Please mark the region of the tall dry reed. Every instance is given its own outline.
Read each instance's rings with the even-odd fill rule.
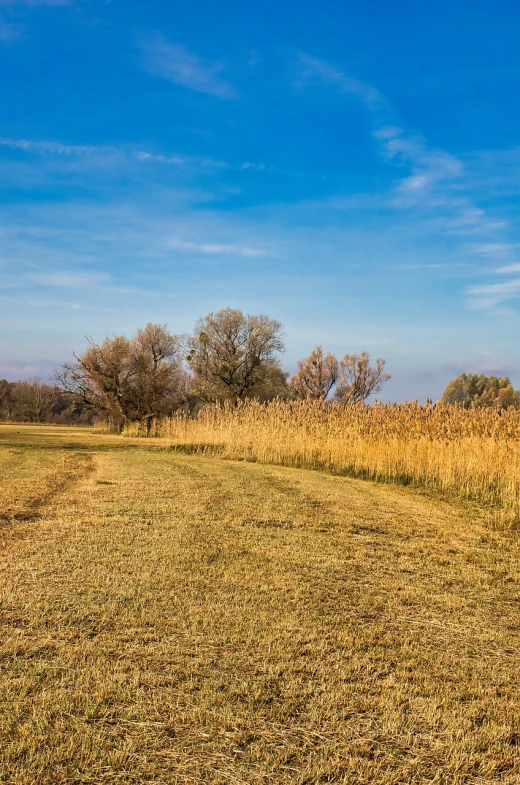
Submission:
[[[491,409],[462,410],[448,405],[423,406],[417,403],[344,406],[340,404],[308,401],[260,403],[256,401],[247,401],[236,406],[206,406],[193,418],[179,416],[157,422],[151,435],[165,438],[166,444],[197,452],[215,452],[224,457],[322,470],[391,483],[412,484],[452,498],[471,500],[493,511],[496,516],[511,525],[516,525],[520,518],[520,412],[515,410],[498,411]]]

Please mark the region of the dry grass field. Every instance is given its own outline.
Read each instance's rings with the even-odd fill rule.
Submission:
[[[200,453],[295,467],[326,470],[342,475],[412,486],[439,495],[479,506],[496,527],[520,528],[520,410],[484,408],[466,410],[451,406],[412,403],[363,406],[307,400],[290,402],[274,401],[264,404],[254,400],[247,400],[236,406],[206,406],[193,418],[181,416],[154,423],[153,433],[165,439],[172,445]],[[128,428],[128,434],[138,433],[137,427]]]
[[[520,783],[520,550],[517,532],[492,530],[457,508],[407,489],[300,469],[170,452],[157,441],[106,436],[84,429],[0,425],[0,782],[15,785],[145,784],[278,785],[438,783],[473,785]]]

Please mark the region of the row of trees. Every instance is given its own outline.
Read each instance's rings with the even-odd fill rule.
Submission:
[[[47,384],[36,378],[27,381],[9,382],[5,380],[0,380],[0,420],[37,423],[44,422],[50,422],[66,424],[75,423],[91,424],[95,418],[95,411],[73,400],[66,392],[55,385]]]
[[[346,403],[357,403],[380,391],[384,382],[390,379],[390,374],[384,372],[385,361],[378,357],[375,367],[371,367],[368,353],[363,352],[359,355],[347,354],[340,361],[333,353],[323,354],[322,346],[317,346],[306,359],[299,361],[297,373],[290,379],[290,385],[296,397],[316,399],[324,399],[333,393],[333,397],[338,401]]]
[[[199,319],[192,335],[173,336],[164,325],[149,324],[129,339],[123,336],[107,337],[100,345],[90,340],[88,349],[61,368],[57,375],[60,387],[81,405],[104,414],[114,427],[119,428],[128,422],[150,423],[154,417],[167,415],[182,407],[190,411],[204,403],[229,401],[233,402],[252,397],[267,400],[275,398],[325,398],[331,395],[341,402],[358,402],[379,391],[389,376],[384,370],[384,360],[378,359],[374,368],[370,364],[368,354],[346,355],[339,360],[332,354],[324,355],[321,347],[317,347],[307,359],[299,361],[297,373],[291,378],[280,366],[279,357],[284,347],[281,323],[264,315],[245,315],[239,310],[226,308]]]
[[[379,392],[390,376],[385,370],[385,361],[378,358],[373,366],[366,351],[358,355],[346,354],[341,359],[317,346],[308,357],[299,361],[296,373],[291,378],[281,367],[279,357],[284,348],[282,328],[279,322],[264,315],[245,315],[239,310],[227,308],[199,319],[191,335],[172,336],[165,325],[149,324],[130,338],[119,336],[107,337],[101,344],[90,340],[87,349],[57,371],[55,387],[36,381],[14,383],[0,382],[0,418],[31,421],[90,422],[96,416],[103,416],[117,430],[132,421],[150,425],[155,417],[170,415],[181,408],[191,413],[205,403],[229,401],[233,402],[252,397],[262,400],[307,398],[316,400],[332,398],[341,403],[358,403]],[[443,402],[464,406],[520,407],[520,394],[514,390],[508,377],[498,378],[463,374],[450,382],[443,395]]]

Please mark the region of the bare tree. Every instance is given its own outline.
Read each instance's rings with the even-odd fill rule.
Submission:
[[[69,423],[74,422],[89,423],[93,421],[93,412],[86,409],[74,401],[57,386],[45,383],[36,378],[31,380],[11,382],[0,380],[0,421],[5,419],[16,421]]]
[[[73,354],[75,362],[65,364],[56,373],[56,378],[65,391],[83,404],[104,414],[112,427],[121,428],[129,419],[127,399],[131,370],[131,358],[130,341],[124,336],[106,337],[100,345],[89,339],[89,347],[80,355]]]
[[[379,393],[384,383],[391,378],[390,374],[384,372],[385,360],[378,358],[375,367],[370,367],[369,353],[363,352],[359,355],[346,354],[339,364],[339,377],[335,395],[336,400],[345,403],[357,403],[365,400],[372,394]]]
[[[298,361],[298,369],[295,375],[290,379],[290,384],[297,397],[315,399],[326,399],[336,383],[338,376],[338,361],[334,354],[330,353],[324,356],[322,346],[317,346],[306,359]]]
[[[17,387],[19,383],[9,382],[5,379],[1,379],[0,382],[0,420],[10,420],[15,417],[17,404]]]
[[[180,350],[177,339],[169,333],[166,326],[148,324],[144,330],[139,330],[132,339],[121,336],[107,337],[100,345],[90,340],[90,346],[80,355],[74,354],[75,362],[64,364],[55,376],[63,389],[84,405],[103,413],[114,428],[121,429],[125,423],[132,421],[150,423],[153,417],[171,412],[178,404],[185,383]]]
[[[18,383],[17,388],[17,408],[20,415],[23,419],[38,423],[46,420],[54,405],[57,399],[57,390],[52,386],[44,383],[38,378],[34,378],[27,381]]]
[[[129,386],[129,398],[132,419],[146,423],[149,430],[152,419],[158,415],[167,413],[178,403],[185,385],[185,373],[182,369],[180,347],[177,338],[170,334],[165,325],[148,324],[145,329],[139,329],[131,342],[131,354]]]
[[[283,351],[283,344],[280,323],[263,315],[244,315],[241,311],[227,307],[216,313],[211,312],[196,323],[194,334],[188,341],[187,360],[195,376],[195,387],[200,398],[205,401],[239,400],[255,394],[255,390],[261,387],[271,369],[279,367],[276,357],[276,353]]]

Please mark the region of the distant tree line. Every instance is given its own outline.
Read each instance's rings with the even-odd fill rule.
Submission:
[[[476,408],[489,407],[503,409],[512,407],[520,409],[520,393],[514,389],[509,377],[500,377],[464,373],[449,382],[443,394],[442,403],[454,404],[467,409],[472,407]]]
[[[149,324],[131,337],[119,336],[106,337],[100,344],[90,339],[87,349],[57,370],[54,386],[35,380],[14,383],[0,382],[0,419],[90,423],[95,419],[104,419],[115,430],[121,430],[127,423],[137,422],[149,429],[154,418],[168,416],[180,410],[192,413],[205,403],[226,402],[234,403],[248,398],[292,400],[296,399],[331,400],[347,404],[361,403],[380,391],[390,376],[385,370],[385,360],[379,358],[372,365],[368,353],[346,354],[340,358],[318,346],[305,358],[298,362],[296,373],[292,377],[282,369],[279,358],[284,349],[282,326],[279,322],[264,315],[245,315],[239,310],[228,307],[199,319],[191,335],[172,335],[166,325]],[[448,384],[441,401],[467,408],[473,406],[520,407],[520,394],[514,390],[508,377],[501,378],[462,374]]]
[[[12,382],[0,379],[0,421],[31,422],[35,423],[50,422],[65,424],[92,424],[96,418],[96,412],[74,399],[58,386],[45,383],[36,377],[30,380]]]
[[[171,334],[165,325],[149,324],[130,338],[122,336],[107,337],[101,344],[90,341],[87,349],[62,366],[55,376],[60,388],[78,404],[100,413],[116,430],[133,421],[149,427],[154,418],[169,415],[180,409],[192,412],[204,404],[227,401],[233,403],[248,398],[259,400],[332,397],[341,402],[359,402],[378,392],[390,376],[384,372],[385,360],[378,359],[372,368],[367,352],[357,355],[347,354],[339,360],[332,354],[323,355],[322,347],[316,347],[309,357],[299,362],[296,374],[291,377],[281,367],[279,357],[284,349],[282,326],[279,322],[264,315],[245,315],[238,309],[225,308],[199,319],[192,334],[176,336]]]

